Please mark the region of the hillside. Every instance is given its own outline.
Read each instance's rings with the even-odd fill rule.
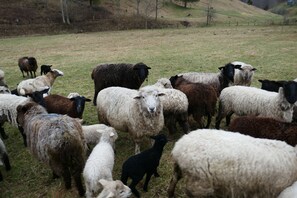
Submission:
[[[65,25],[62,21],[60,5],[60,0],[48,0],[48,4],[43,4],[41,0],[25,0],[19,1],[1,0],[0,9],[1,14],[0,23],[0,36],[22,35],[31,34],[53,34],[67,32],[79,32],[92,31],[113,30],[128,29],[145,28],[145,26],[149,28],[177,27],[181,21],[186,21],[193,25],[201,26],[205,24],[206,20],[206,11],[208,6],[208,2],[212,2],[211,6],[214,12],[213,22],[218,24],[223,23],[261,22],[271,20],[276,21],[281,19],[280,15],[273,14],[252,6],[247,5],[239,0],[218,0],[212,1],[206,0],[202,0],[197,3],[190,3],[186,9],[177,3],[171,3],[166,1],[160,8],[158,14],[158,21],[154,21],[155,13],[154,6],[147,4],[143,0],[140,6],[140,13],[143,17],[135,17],[136,13],[136,5],[135,0],[121,0],[119,5],[116,1],[106,0],[101,0],[101,4],[91,7],[86,0],[69,0],[68,6],[71,25]]]

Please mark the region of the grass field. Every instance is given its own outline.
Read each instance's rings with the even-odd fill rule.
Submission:
[[[116,63],[123,62],[132,63],[143,62],[152,68],[148,80],[145,85],[152,84],[161,77],[169,77],[181,72],[192,71],[218,72],[218,67],[235,60],[246,62],[257,68],[252,86],[259,87],[258,79],[290,80],[297,78],[297,26],[250,27],[220,27],[158,30],[146,30],[114,32],[106,32],[83,34],[67,34],[51,36],[37,36],[0,39],[0,69],[5,71],[7,84],[13,89],[23,79],[17,65],[17,59],[22,56],[32,56],[36,57],[39,65],[46,64],[53,64],[53,67],[63,71],[66,76],[57,78],[51,93],[66,95],[71,92],[77,92],[93,100],[94,86],[90,76],[92,70],[98,63]],[[8,173],[0,166],[4,181],[0,183],[0,197],[77,197],[77,192],[75,188],[69,191],[64,190],[62,179],[53,180],[50,169],[39,162],[30,155],[27,148],[24,148],[22,140],[17,129],[6,123],[5,129],[9,135],[9,139],[5,140],[13,169]],[[138,187],[143,197],[166,197],[166,191],[172,172],[172,162],[170,153],[175,141],[171,141],[167,145],[162,157],[159,169],[160,178],[152,178],[149,185],[149,192],[143,193],[141,183]],[[120,179],[122,162],[134,153],[134,146],[127,133],[119,132],[120,136],[116,144],[116,158],[114,170],[114,179]],[[95,107],[87,103],[83,117],[87,124],[98,123]],[[180,182],[177,189],[177,197],[184,197],[183,187]],[[179,132],[174,136],[177,138],[183,135]]]

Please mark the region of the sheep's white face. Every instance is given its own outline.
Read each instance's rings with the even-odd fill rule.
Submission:
[[[252,66],[248,65],[244,65],[246,66],[242,66],[240,72],[241,70],[240,74],[241,74],[243,79],[247,80],[251,80],[252,77],[254,73],[254,69],[255,70]]]
[[[103,187],[103,189],[97,198],[125,198],[130,197],[131,193],[131,191],[129,187],[125,185],[119,180],[113,181],[109,181],[102,179],[99,180],[100,183]]]
[[[135,99],[139,99],[140,101],[141,107],[142,109],[150,114],[154,114],[159,112],[157,111],[160,111],[161,104],[159,96],[165,95],[161,93],[160,93],[155,89],[151,89],[144,87],[146,88],[142,88],[139,92],[139,96],[135,97]]]

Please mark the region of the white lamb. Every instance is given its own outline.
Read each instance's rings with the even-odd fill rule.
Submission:
[[[100,122],[113,127],[117,130],[125,132],[129,132],[131,136],[135,143],[135,153],[139,153],[140,151],[139,143],[142,141],[144,136],[153,136],[158,134],[162,129],[164,125],[163,107],[159,97],[165,94],[159,92],[155,87],[151,86],[147,86],[140,89],[139,91],[121,87],[112,87],[106,88],[100,91],[97,97],[97,107],[98,117]]]
[[[253,78],[254,72],[255,70],[256,72],[256,67],[255,69],[252,65],[244,63],[245,62],[235,61],[231,63],[235,65],[241,65],[241,67],[235,69],[234,78],[234,83],[231,84],[235,85],[250,86]]]
[[[250,115],[268,117],[274,118],[280,121],[288,122],[292,122],[293,112],[293,105],[296,101],[297,97],[296,93],[293,89],[297,89],[297,83],[292,81],[280,88],[278,93],[268,91],[253,87],[239,86],[233,86],[225,88],[221,93],[219,100],[219,107],[218,114],[216,120],[216,128],[219,129],[221,120],[227,116],[227,125],[229,124],[232,113],[234,113],[239,116]],[[288,102],[288,98],[296,98],[292,101]]]
[[[93,149],[85,165],[83,172],[83,176],[85,181],[86,191],[86,197],[94,197],[98,195],[102,189],[102,187],[98,180],[103,179],[113,181],[112,174],[114,163],[114,143],[118,136],[115,130],[111,127],[110,127],[103,131],[102,132],[101,137],[99,142]]]
[[[21,81],[17,87],[17,91],[19,95],[25,95],[29,93],[32,93],[36,91],[40,91],[46,89],[46,88],[50,88],[52,87],[55,80],[58,76],[62,76],[64,75],[62,71],[55,69],[53,69],[45,75],[39,76],[33,79],[29,79]],[[50,90],[47,92],[50,93]]]
[[[104,179],[100,179],[99,182],[103,187],[103,189],[97,198],[125,198],[130,197],[131,193],[131,191],[129,187],[123,184],[120,180],[110,181]]]
[[[176,126],[176,122],[178,121],[183,130],[184,134],[185,133],[189,132],[188,115],[188,100],[186,95],[182,92],[178,90],[173,88],[169,79],[164,78],[160,78],[154,85],[158,91],[164,93],[165,95],[161,97],[160,98],[161,101],[163,106],[163,111],[165,119],[165,124],[168,129],[170,134],[171,134],[177,130]]]
[[[297,149],[289,145],[282,141],[255,138],[237,133],[220,130],[200,129],[189,133],[177,141],[172,151],[172,155],[174,162],[174,171],[168,191],[168,197],[173,197],[176,184],[181,177],[186,178],[186,192],[189,197],[259,197],[264,198],[277,197],[283,190],[297,181]]]
[[[283,191],[281,193],[277,198],[296,198],[297,192],[297,181],[295,182],[290,186],[288,187]]]

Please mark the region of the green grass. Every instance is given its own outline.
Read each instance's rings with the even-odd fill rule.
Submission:
[[[281,26],[260,27],[249,26],[245,27],[223,27],[153,30],[142,30],[115,32],[106,32],[82,34],[67,34],[51,36],[37,36],[0,39],[0,68],[6,72],[6,80],[10,88],[14,88],[23,79],[17,64],[17,59],[22,56],[35,56],[39,64],[53,64],[53,67],[63,71],[66,76],[57,78],[53,88],[53,93],[66,95],[70,92],[78,92],[93,100],[93,83],[90,76],[92,70],[98,63],[114,63],[123,62],[132,63],[143,62],[151,67],[149,78],[144,84],[152,84],[161,77],[169,77],[181,72],[192,71],[218,72],[218,67],[228,62],[237,60],[249,63],[257,68],[252,86],[259,87],[258,79],[290,80],[297,78],[297,26]],[[76,197],[77,193],[74,187],[71,191],[66,191],[61,179],[52,180],[50,169],[33,158],[23,144],[22,139],[17,129],[6,123],[5,128],[10,137],[4,141],[7,147],[13,169],[8,173],[0,166],[1,171],[4,177],[4,181],[0,183],[0,197]],[[152,178],[149,185],[149,193],[144,193],[141,189],[141,183],[138,187],[143,197],[166,197],[166,191],[172,172],[172,163],[170,152],[174,144],[173,140],[167,144],[159,168],[160,178]],[[133,154],[134,146],[127,133],[119,132],[120,136],[116,143],[116,158],[114,170],[114,179],[119,179],[122,162]],[[85,107],[84,119],[88,125],[98,123],[95,107],[90,102]],[[177,197],[185,197],[182,182],[177,187]],[[174,137],[179,138],[182,134],[178,132]]]

